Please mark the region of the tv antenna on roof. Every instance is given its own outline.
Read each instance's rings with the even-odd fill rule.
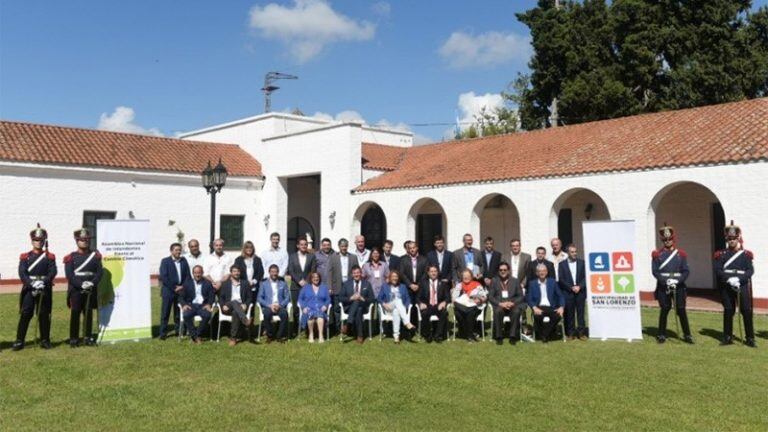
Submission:
[[[298,79],[298,76],[276,72],[269,72],[265,75],[264,86],[261,90],[264,92],[265,98],[265,107],[264,112],[267,113],[271,111],[271,95],[274,91],[279,89],[280,87],[274,85],[273,83],[278,80],[285,79],[289,79],[293,80]]]

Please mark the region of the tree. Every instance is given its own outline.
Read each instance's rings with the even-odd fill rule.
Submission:
[[[456,139],[463,139],[512,133],[517,130],[518,120],[516,111],[507,107],[497,107],[489,111],[487,107],[483,107],[477,115],[474,115],[474,123],[464,130],[459,130],[456,135]]]

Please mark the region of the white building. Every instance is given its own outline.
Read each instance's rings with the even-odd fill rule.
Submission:
[[[329,236],[333,241],[362,232],[372,245],[391,238],[397,247],[408,238],[418,241],[422,250],[431,247],[431,237],[441,232],[451,248],[459,248],[463,233],[495,238],[497,248],[506,254],[510,238],[520,238],[527,252],[557,236],[581,246],[582,220],[636,219],[638,250],[649,252],[638,257],[644,299],[651,295],[650,250],[659,246],[656,231],[664,221],[678,228],[679,246],[687,250],[692,271],[688,286],[713,289],[712,254],[722,243],[722,226],[731,218],[744,229],[745,246],[756,253],[755,297],[757,307],[768,307],[768,232],[762,218],[768,211],[768,201],[760,195],[768,178],[768,98],[617,119],[537,131],[413,147],[410,133],[379,129],[355,123],[339,123],[279,113],[266,114],[187,133],[179,140],[6,122],[0,123],[0,174],[4,219],[12,221],[0,235],[4,248],[0,254],[2,283],[14,283],[17,254],[27,246],[27,233],[37,221],[50,230],[52,250],[61,255],[72,248],[71,232],[83,222],[87,211],[106,211],[119,218],[134,217],[153,221],[153,265],[163,257],[178,231],[208,243],[209,204],[197,172],[220,156],[233,174],[219,197],[218,214],[225,226],[223,234],[236,249],[244,238],[255,241],[259,250],[267,246],[269,232],[280,232],[291,246],[297,235],[309,232],[314,240]]]

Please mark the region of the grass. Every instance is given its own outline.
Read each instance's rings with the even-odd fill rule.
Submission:
[[[693,347],[674,340],[660,346],[653,341],[654,328],[647,328],[644,343],[587,341],[498,347],[493,343],[469,344],[459,341],[439,345],[419,343],[394,345],[391,340],[358,344],[334,342],[311,346],[303,340],[271,345],[241,344],[234,348],[208,341],[200,347],[176,340],[135,342],[72,350],[62,344],[47,352],[32,345],[17,353],[9,351],[17,321],[17,295],[0,295],[0,342],[0,430],[197,430],[213,428],[220,430],[463,430],[514,429],[529,430],[766,430],[768,426],[768,356],[765,315],[756,318],[759,349],[740,346],[719,347],[717,339],[722,323],[720,313],[690,313],[696,343]],[[62,343],[69,331],[64,293],[57,293],[54,298],[53,341]],[[644,325],[655,328],[657,310],[643,309]]]

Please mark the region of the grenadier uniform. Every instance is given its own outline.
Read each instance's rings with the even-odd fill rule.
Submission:
[[[666,224],[658,231],[663,244],[662,248],[652,251],[652,272],[657,281],[656,289],[654,295],[658,302],[660,307],[657,341],[663,344],[666,340],[667,318],[673,304],[680,322],[683,334],[683,340],[688,343],[693,343],[686,311],[686,303],[687,295],[685,282],[689,275],[689,268],[687,262],[687,255],[685,251],[676,247],[676,239],[674,228]]]
[[[737,304],[743,317],[744,328],[746,335],[744,342],[747,346],[756,347],[753,320],[753,298],[751,278],[754,272],[753,263],[753,253],[743,248],[742,230],[731,221],[730,225],[725,227],[725,234],[727,245],[726,249],[717,251],[714,256],[714,269],[718,281],[724,312],[723,339],[720,345],[729,345],[733,343],[733,318]]]
[[[29,233],[34,249],[20,255],[18,273],[23,285],[20,295],[20,317],[17,330],[16,340],[12,348],[15,352],[24,348],[26,335],[32,317],[37,313],[41,347],[45,349],[51,348],[50,339],[50,334],[52,302],[52,285],[57,272],[55,255],[47,251],[47,231],[39,225]]]
[[[91,237],[90,232],[85,228],[75,230],[74,235],[76,242],[83,242],[83,247],[79,244],[77,250],[64,257],[65,271],[68,282],[67,303],[71,310],[70,317],[70,331],[69,342],[72,349],[80,344],[80,323],[81,315],[85,316],[84,333],[84,344],[89,345],[95,345],[92,330],[92,319],[93,311],[97,306],[97,289],[103,273],[102,258],[98,250],[91,250],[89,245]]]

